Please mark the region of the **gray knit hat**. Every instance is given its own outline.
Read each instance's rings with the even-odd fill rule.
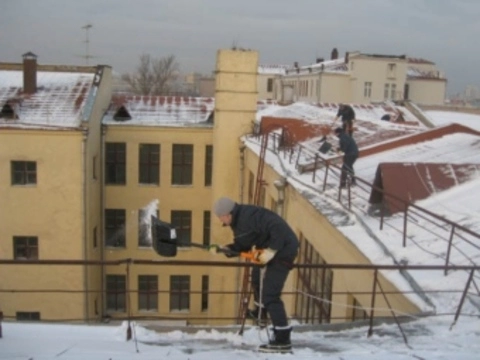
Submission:
[[[232,199],[225,197],[221,197],[215,202],[214,207],[214,212],[217,217],[218,217],[229,214],[233,209],[235,205],[235,203]]]

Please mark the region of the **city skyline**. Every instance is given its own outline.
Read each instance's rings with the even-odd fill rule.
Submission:
[[[0,14],[0,32],[7,35],[0,38],[1,62],[20,62],[22,54],[31,51],[38,55],[40,64],[110,64],[117,73],[133,72],[138,64],[140,55],[149,54],[155,58],[175,54],[182,73],[198,72],[209,75],[214,69],[217,50],[235,46],[259,51],[260,64],[293,64],[296,60],[301,66],[313,63],[317,57],[328,59],[333,48],[337,48],[341,57],[348,51],[406,56],[434,61],[448,79],[447,96],[463,92],[469,86],[480,86],[476,77],[476,64],[480,58],[480,51],[472,47],[468,39],[480,30],[476,15],[480,10],[480,4],[472,0],[449,1],[445,0],[405,0],[400,4],[392,0],[349,0],[327,1],[301,0],[297,2],[282,0],[241,1],[185,0],[143,0],[131,2],[125,0],[75,1],[45,0],[38,2],[4,0]]]

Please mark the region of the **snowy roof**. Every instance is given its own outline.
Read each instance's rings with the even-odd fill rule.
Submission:
[[[348,67],[343,56],[340,58],[330,60],[326,60],[303,66],[295,67],[289,67],[286,71],[285,75],[294,75],[299,73],[304,74],[304,73],[317,72],[345,73],[348,71]]]
[[[11,119],[0,117],[0,127],[17,128],[21,127],[36,128],[67,128],[78,127],[83,119],[83,113],[89,97],[95,89],[92,85],[95,73],[37,71],[37,91],[32,95],[23,93],[23,71],[0,70],[0,110],[12,110],[15,118]]]
[[[257,112],[256,121],[262,127],[274,127],[274,122],[279,126],[287,124],[285,128],[294,139],[302,141],[302,145],[315,151],[319,148],[325,136],[329,139],[336,139],[333,134],[333,129],[341,125],[340,121],[334,122],[340,104],[334,103],[322,103],[316,104],[301,102],[297,102],[285,106],[273,104]],[[359,146],[366,147],[376,144],[380,141],[392,140],[423,131],[425,127],[406,107],[383,103],[381,104],[350,104],[354,110],[356,115],[355,125],[355,137]],[[384,115],[389,115],[392,120],[388,121],[381,120]],[[322,154],[322,157],[328,157],[330,154]]]
[[[412,79],[430,79],[445,80],[442,73],[437,70],[425,70],[412,66],[408,66],[407,71],[407,78]]]
[[[113,94],[110,106],[103,120],[104,125],[139,126],[166,126],[170,127],[199,126],[212,126],[215,103],[215,99],[208,97],[158,96],[147,96],[128,94]],[[256,107],[259,111],[276,104],[275,100],[259,100]]]
[[[110,107],[103,119],[103,123],[107,125],[164,126],[182,126],[195,125],[193,126],[207,125],[207,121],[214,111],[214,98],[192,97],[168,96],[115,95],[113,95]],[[125,116],[121,114],[126,111]]]
[[[259,65],[258,69],[258,73],[264,75],[284,75],[287,69],[291,68],[293,66],[289,65]]]
[[[467,360],[477,359],[480,351],[480,334],[478,330],[478,318],[463,318],[449,331],[453,318],[445,316],[436,318],[419,319],[413,322],[402,324],[409,345],[406,345],[395,324],[381,324],[374,328],[373,336],[366,337],[367,326],[339,331],[331,331],[320,328],[316,330],[302,330],[300,326],[295,326],[292,336],[293,354],[270,354],[263,356],[254,350],[268,339],[267,331],[247,327],[243,335],[239,335],[237,329],[212,328],[208,329],[185,329],[172,326],[157,332],[150,330],[144,325],[131,322],[132,340],[126,342],[126,334],[129,327],[127,321],[117,325],[90,324],[86,325],[19,323],[3,323],[2,353],[0,357],[4,359],[51,359],[55,358],[101,360],[109,359],[120,360],[136,359],[141,360],[162,359],[181,360],[217,360],[272,359],[316,359],[333,360],[344,359],[367,360],[444,359]]]
[[[360,148],[361,154],[354,167],[356,176],[363,181],[351,189],[351,209],[347,208],[346,192],[338,203],[339,171],[331,168],[327,178],[325,167],[317,168],[314,178],[306,165],[315,164],[315,158],[320,154],[317,133],[305,138],[295,145],[293,155],[287,157],[273,151],[266,152],[265,162],[271,166],[282,176],[340,231],[374,264],[400,264],[445,265],[449,237],[452,230],[448,222],[439,226],[419,217],[414,224],[408,226],[406,248],[402,243],[402,234],[404,227],[404,216],[402,212],[385,220],[387,224],[380,231],[378,213],[373,212],[369,200],[378,167],[383,163],[409,164],[426,173],[416,178],[431,181],[428,174],[429,167],[416,164],[437,163],[431,169],[444,169],[445,175],[453,177],[452,186],[445,188],[432,184],[425,183],[429,196],[414,203],[437,215],[436,223],[442,223],[442,219],[455,222],[476,234],[480,233],[480,174],[477,169],[480,162],[480,135],[463,128],[447,127],[431,130],[418,123],[404,125],[378,119],[382,109],[382,105],[358,109],[354,135]],[[461,271],[454,272],[446,277],[442,271],[425,274],[420,271],[412,274],[408,281],[398,273],[385,274],[401,290],[410,291],[417,286],[425,291],[437,289],[462,291],[469,273]],[[295,128],[292,117],[298,122],[315,121],[330,123],[337,112],[332,105],[320,107],[303,103],[296,103],[284,108],[273,106],[257,114],[257,122],[264,116],[276,116],[278,122],[284,120],[283,129]],[[479,238],[458,229],[458,237],[450,255],[450,265],[469,265],[478,263],[480,256]],[[459,294],[436,294],[425,296],[421,302],[414,295],[410,298],[422,309],[435,309],[439,312],[454,312],[460,301]],[[258,137],[244,137],[245,144],[259,155],[260,146]],[[331,142],[334,148],[338,146],[338,140],[331,136],[326,139]],[[480,309],[470,302],[470,310],[478,315]],[[453,168],[464,174],[461,181],[454,181],[458,173]],[[413,115],[405,111],[405,117],[413,123]],[[406,172],[401,174],[399,181],[408,181]],[[331,157],[341,161],[341,155],[334,153]],[[326,179],[325,189],[317,184],[322,182]],[[390,136],[383,136],[384,131]]]
[[[440,111],[428,110],[423,113],[429,120],[432,123],[437,126],[447,125],[454,123],[460,124],[471,128],[475,130],[480,131],[480,115],[471,114],[454,111]]]

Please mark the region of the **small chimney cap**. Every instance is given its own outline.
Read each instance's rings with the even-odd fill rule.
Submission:
[[[22,55],[23,58],[37,58],[37,55],[30,51]]]

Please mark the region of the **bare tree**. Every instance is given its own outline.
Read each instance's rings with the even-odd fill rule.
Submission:
[[[132,91],[138,94],[145,95],[166,95],[172,92],[179,75],[179,65],[174,55],[171,55],[157,59],[152,59],[149,54],[144,54],[140,56],[140,62],[135,72],[131,74],[126,74],[122,75],[122,79],[128,83]]]

